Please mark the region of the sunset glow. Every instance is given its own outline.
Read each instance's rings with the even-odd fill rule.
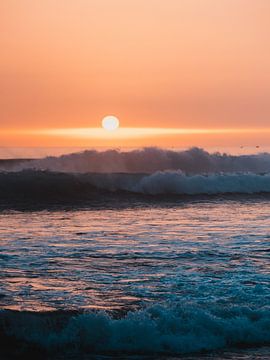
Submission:
[[[191,146],[195,144],[202,145],[213,143],[214,139],[205,137],[199,141],[195,134],[219,134],[215,141],[215,145],[226,141],[229,146],[236,141],[228,136],[228,132],[238,134],[238,143],[254,144],[265,142],[264,130],[251,134],[254,128],[263,129],[268,128],[270,116],[270,63],[269,26],[270,1],[264,0],[255,1],[247,0],[204,0],[169,0],[129,1],[83,0],[62,2],[25,0],[20,2],[4,1],[0,3],[1,45],[0,70],[0,141],[3,146],[56,146],[56,134],[60,135],[59,144],[86,145],[85,138],[101,138],[103,145],[119,146],[109,135],[97,130],[105,113],[117,114],[125,128],[112,135],[115,139],[127,136],[125,145],[134,145],[134,137],[144,136],[143,145],[152,145],[155,136],[155,145],[169,144],[177,146],[182,143],[181,134],[186,133],[185,141]],[[26,130],[24,138],[20,129]],[[38,139],[36,132],[42,133]],[[132,133],[129,129],[137,129]],[[76,137],[76,142],[70,139]]]
[[[60,136],[74,138],[86,138],[107,139],[112,138],[117,139],[140,138],[142,137],[184,135],[201,134],[201,135],[208,134],[243,134],[270,133],[270,128],[264,129],[250,129],[252,128],[240,129],[227,128],[221,129],[211,129],[203,128],[199,129],[179,128],[119,128],[117,132],[113,132],[112,130],[116,130],[117,125],[113,124],[107,124],[106,132],[100,128],[79,128],[47,129],[35,130],[23,131],[23,133],[28,134],[37,135]]]
[[[208,146],[218,148],[219,146],[226,147],[229,145],[239,149],[243,146],[247,146],[256,147],[260,146],[262,150],[269,145],[270,128],[172,128],[150,127],[120,127],[114,130],[106,130],[101,127],[81,127],[79,128],[45,128],[33,129],[29,128],[3,129],[1,133],[2,141],[2,146],[8,146],[10,141],[14,142],[19,146],[41,146],[54,146],[70,147],[75,146],[80,147],[107,146],[111,147],[128,146],[136,147],[143,146],[166,146],[186,147],[193,146],[206,147]]]

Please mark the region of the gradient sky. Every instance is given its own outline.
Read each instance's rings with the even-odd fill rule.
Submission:
[[[170,146],[191,145],[251,145],[269,143],[270,123],[270,0],[55,0],[2,0],[0,4],[0,146],[80,146],[107,145],[111,146],[162,145]],[[95,135],[103,116],[114,113],[119,119],[123,128],[148,128],[144,135],[134,136],[134,130],[124,129],[124,133],[117,132],[110,136],[103,130]],[[178,129],[174,132],[151,133],[150,128]],[[79,128],[89,128],[86,136],[79,136],[85,132]],[[185,132],[181,134],[181,129],[192,129]]]

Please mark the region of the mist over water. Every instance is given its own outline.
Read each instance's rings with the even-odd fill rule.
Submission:
[[[38,169],[54,171],[84,173],[90,172],[101,173],[151,173],[159,171],[174,170],[180,170],[186,173],[192,174],[209,173],[232,172],[244,172],[261,173],[270,172],[270,154],[266,153],[250,155],[232,155],[217,153],[211,153],[199,148],[192,148],[188,150],[168,150],[157,148],[144,148],[129,151],[117,150],[112,150],[100,151],[92,150],[64,155],[57,157],[47,157],[40,160],[33,160],[16,168],[17,170],[24,169]]]

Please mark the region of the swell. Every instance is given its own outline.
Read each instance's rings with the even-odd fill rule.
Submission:
[[[70,352],[80,354],[88,353],[95,354],[180,354],[198,353],[224,349],[270,346],[270,307],[265,307],[254,309],[239,305],[231,307],[212,305],[206,309],[190,304],[172,306],[158,305],[124,314],[110,314],[102,311],[76,314],[66,312],[46,313],[37,313],[17,312],[5,310],[0,312],[0,330],[2,341],[2,350],[10,354],[20,343],[25,345],[18,350],[22,353],[35,349],[40,353],[45,353],[49,354],[57,352],[64,354]]]
[[[24,170],[20,172],[0,172],[0,194],[2,201],[7,200],[62,200],[93,199],[100,200],[104,194],[113,194],[119,197],[122,195],[128,196],[133,194],[154,196],[163,195],[184,196],[200,195],[239,194],[251,194],[270,193],[270,174],[236,173],[193,175],[187,175],[180,171],[172,171],[158,172],[151,174],[93,174],[58,173],[47,171]]]

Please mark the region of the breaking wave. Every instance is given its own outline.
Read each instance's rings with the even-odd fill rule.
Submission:
[[[12,171],[0,171],[0,195],[2,200],[23,201],[28,200],[33,201],[70,201],[76,199],[85,200],[94,199],[99,201],[105,193],[115,196],[120,194],[151,195],[172,195],[176,196],[232,194],[251,194],[270,193],[270,154],[234,156],[219,153],[211,154],[201,149],[195,148],[185,151],[164,150],[156,148],[148,148],[126,152],[114,150],[100,152],[94,151],[88,151],[56,157],[52,157],[31,161],[25,161],[19,164],[16,163]]]
[[[0,173],[0,195],[2,199],[9,198],[41,198],[70,199],[78,197],[88,198],[106,192],[115,193],[128,193],[150,195],[206,195],[229,194],[249,194],[270,193],[270,174],[254,174],[250,173],[244,174],[239,173],[192,175],[187,175],[180,171],[157,172],[152,174],[85,174],[59,173],[44,171],[25,170],[20,172],[6,172]]]
[[[257,347],[270,345],[270,311],[268,307],[253,309],[244,306],[201,308],[193,305],[179,305],[169,306],[155,305],[148,308],[131,312],[121,316],[114,316],[104,312],[97,312],[77,314],[71,314],[67,312],[41,313],[14,312],[5,310],[0,312],[0,330],[3,342],[2,351],[7,345],[24,343],[21,352],[36,349],[48,352],[70,352],[98,354],[163,354],[183,354],[205,352],[221,349]]]

